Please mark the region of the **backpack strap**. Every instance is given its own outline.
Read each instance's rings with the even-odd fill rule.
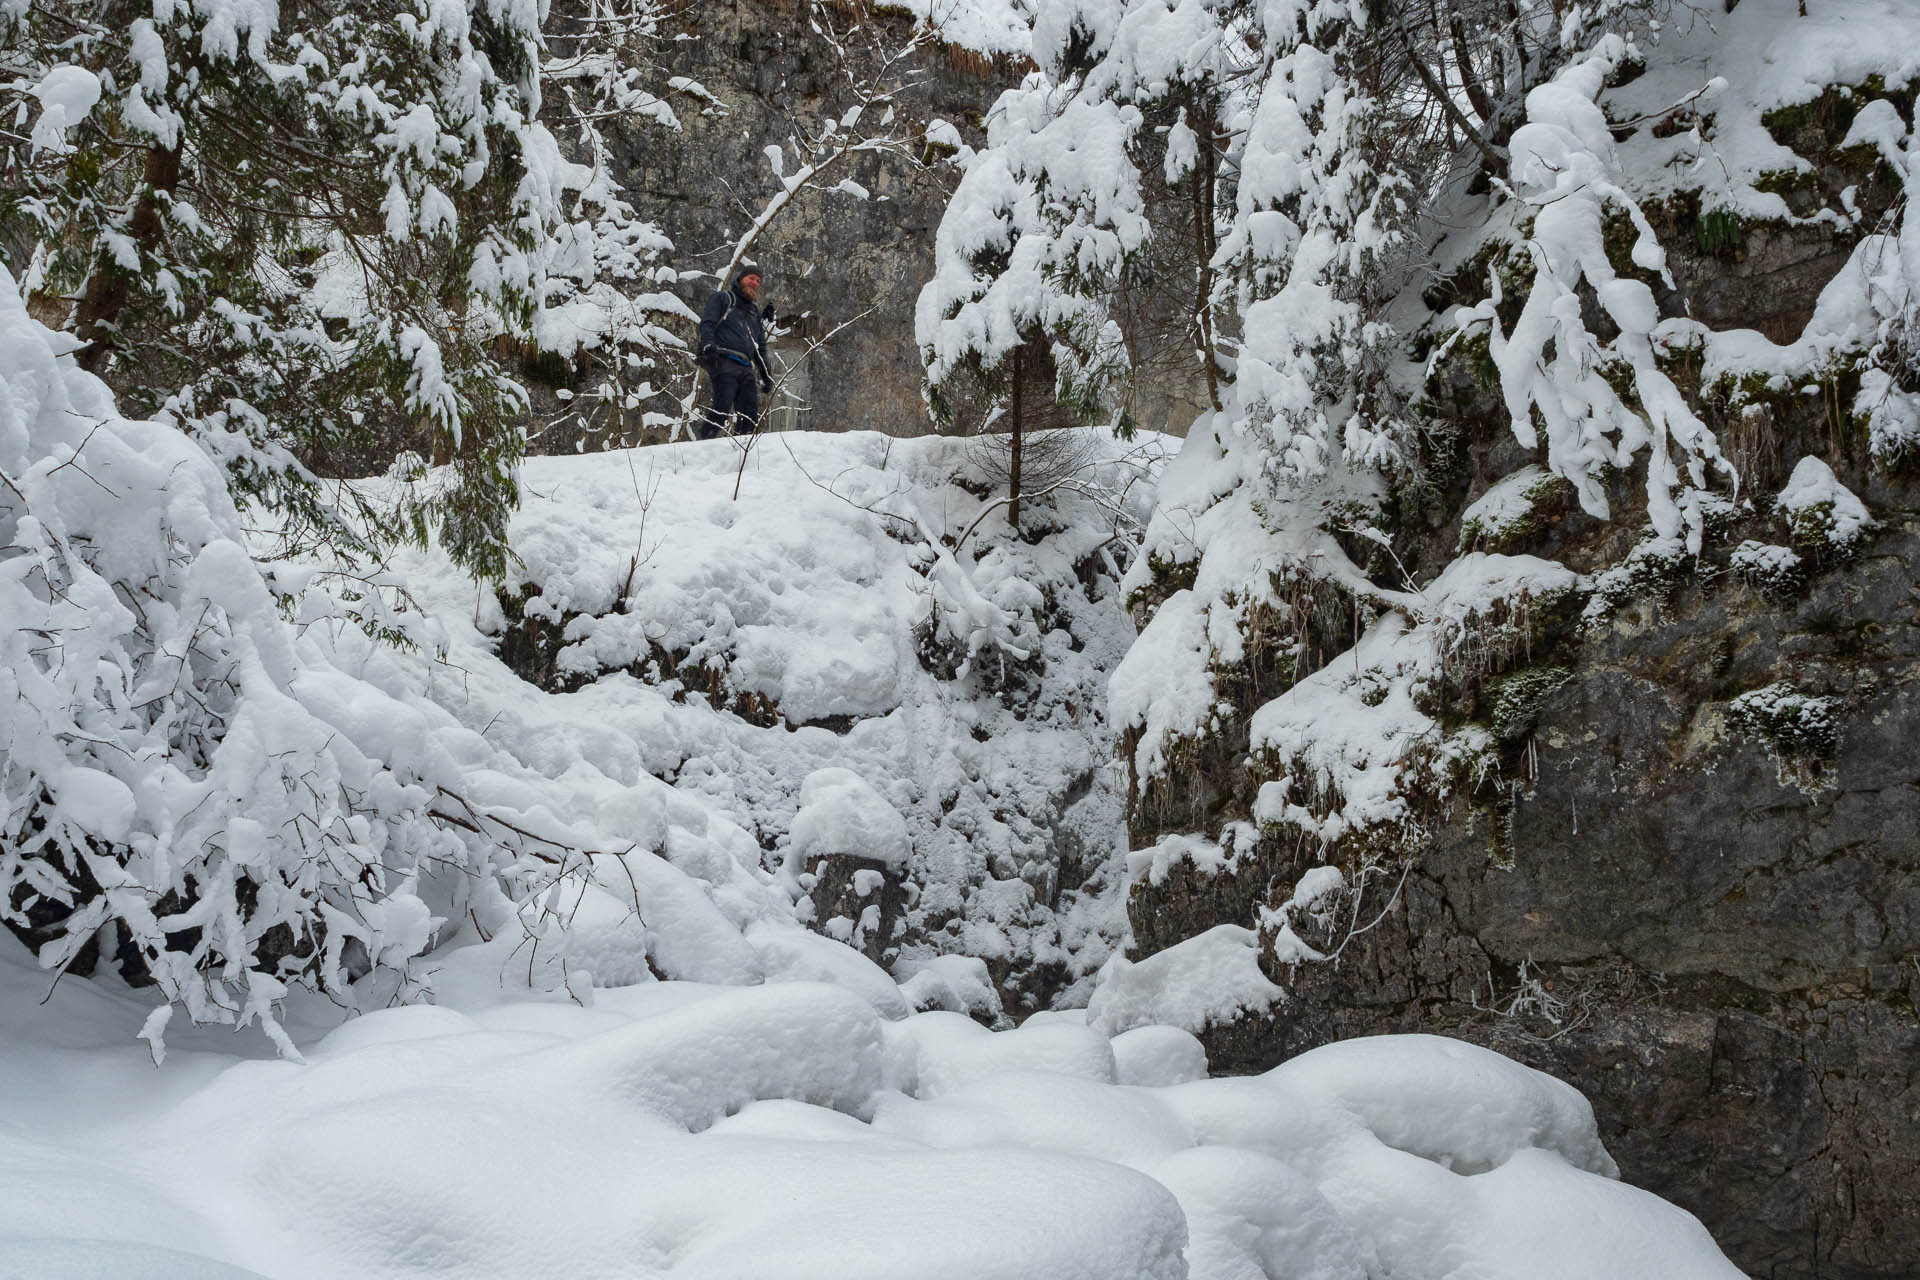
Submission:
[[[713,347],[717,361],[719,353],[719,344],[720,332],[735,305],[734,292],[729,284],[723,290],[726,301],[726,305],[721,315],[714,323],[714,342]],[[700,363],[703,368],[707,367],[704,357]],[[716,371],[712,368],[707,368],[710,374]]]

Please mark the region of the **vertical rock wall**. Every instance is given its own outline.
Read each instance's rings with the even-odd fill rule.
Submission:
[[[913,303],[932,270],[934,235],[957,175],[944,150],[918,141],[909,155],[874,153],[851,158],[831,172],[830,184],[847,178],[870,193],[869,200],[834,191],[809,192],[775,220],[750,255],[767,272],[763,296],[797,326],[784,354],[797,359],[807,340],[847,326],[811,356],[783,416],[785,425],[820,430],[881,430],[899,436],[932,430],[920,396],[921,368],[913,336]],[[779,189],[763,150],[851,107],[846,64],[810,25],[808,4],[767,0],[710,0],[682,8],[662,43],[669,73],[699,82],[718,104],[681,92],[669,100],[683,127],[676,132],[638,121],[615,129],[617,175],[638,209],[673,237],[681,266],[721,270],[734,243]],[[905,68],[913,82],[897,101],[893,132],[919,140],[929,120],[944,119],[978,145],[982,115],[1020,69],[965,50],[934,44]],[[904,47],[915,23],[905,9],[850,3],[833,11],[844,27],[859,26],[848,42],[855,74],[873,72],[875,51]],[[697,311],[717,281],[684,281],[677,291]]]
[[[1334,849],[1351,874],[1367,861],[1382,869],[1338,935],[1308,940],[1343,947],[1338,964],[1265,965],[1290,995],[1270,1016],[1214,1027],[1207,1037],[1216,1068],[1259,1069],[1337,1037],[1392,1031],[1434,1031],[1485,1043],[1573,1082],[1591,1097],[1623,1176],[1696,1212],[1735,1261],[1756,1277],[1890,1278],[1911,1275],[1920,1252],[1920,522],[1920,471],[1873,461],[1853,405],[1858,366],[1764,387],[1714,389],[1674,366],[1742,473],[1744,499],[1713,523],[1700,559],[1629,561],[1643,537],[1644,504],[1624,474],[1612,488],[1614,519],[1597,522],[1552,492],[1492,544],[1461,528],[1466,506],[1523,463],[1487,367],[1462,351],[1430,380],[1428,451],[1398,499],[1397,551],[1423,582],[1466,546],[1552,558],[1589,577],[1579,598],[1535,623],[1528,650],[1447,692],[1449,723],[1479,722],[1499,741],[1497,768],[1463,793],[1431,797],[1389,849]],[[1674,265],[1664,313],[1794,339],[1859,233],[1805,223],[1707,229],[1683,198],[1650,210]],[[1247,715],[1290,680],[1276,647],[1249,643],[1250,662],[1221,685],[1248,695],[1170,776],[1133,798],[1134,847],[1247,816],[1260,776],[1246,754]],[[1131,890],[1136,954],[1167,947],[1223,921],[1252,926],[1323,853],[1270,833],[1218,871],[1179,865]],[[1850,556],[1797,541],[1773,498],[1802,457],[1820,458],[1866,506],[1877,527]],[[1793,139],[1829,190],[1884,207],[1892,192],[1885,172],[1841,172],[1829,157],[1846,123],[1815,114]],[[1755,572],[1736,552],[1746,542],[1796,545],[1799,569],[1778,578]],[[1755,711],[1754,693],[1789,685],[1825,718]],[[1604,617],[1581,619],[1583,604],[1605,595]]]

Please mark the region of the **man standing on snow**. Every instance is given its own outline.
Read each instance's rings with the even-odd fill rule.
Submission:
[[[753,433],[757,428],[760,392],[771,392],[773,384],[767,360],[763,318],[756,305],[762,279],[758,267],[743,266],[730,287],[716,292],[705,306],[699,329],[699,357],[711,380],[712,397],[700,428],[700,438],[711,439],[728,429],[730,421],[737,413],[741,421],[732,428],[735,433]]]

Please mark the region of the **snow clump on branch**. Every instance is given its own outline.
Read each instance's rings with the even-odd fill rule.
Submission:
[[[1643,212],[1620,184],[1607,120],[1596,101],[1607,77],[1631,52],[1617,34],[1526,97],[1527,121],[1511,139],[1512,178],[1520,198],[1536,210],[1528,246],[1538,274],[1518,320],[1505,332],[1495,310],[1501,301],[1499,277],[1492,278],[1493,297],[1462,316],[1461,326],[1490,325],[1490,346],[1515,435],[1530,450],[1539,444],[1535,412],[1545,424],[1547,466],[1574,484],[1583,510],[1606,519],[1605,475],[1646,451],[1648,516],[1662,538],[1684,538],[1697,555],[1704,527],[1701,511],[1709,471],[1733,476],[1713,436],[1657,362],[1660,317],[1653,292],[1645,282],[1618,274],[1606,255],[1604,224],[1609,207],[1622,207],[1638,233],[1630,251],[1634,265],[1673,286],[1664,255]],[[1609,344],[1588,330],[1578,292],[1585,283],[1620,332]],[[1631,407],[1608,379],[1610,371],[1630,375],[1638,407]]]

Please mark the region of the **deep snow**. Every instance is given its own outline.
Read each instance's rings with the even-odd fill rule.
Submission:
[[[564,679],[588,681],[571,693],[543,694],[508,673],[491,651],[506,620],[489,590],[477,591],[438,557],[418,557],[406,567],[448,643],[434,695],[464,723],[550,777],[629,805],[630,789],[663,780],[672,791],[665,834],[622,817],[606,829],[717,885],[735,872],[704,869],[699,837],[672,828],[712,820],[726,830],[729,858],[774,871],[794,894],[815,852],[851,853],[899,865],[910,933],[896,968],[903,980],[941,954],[986,959],[1005,982],[1081,989],[1123,936],[1124,832],[1104,711],[1106,679],[1134,636],[1118,585],[1171,441],[1149,434],[1130,444],[1093,429],[1076,432],[1078,469],[1027,508],[1027,538],[1015,537],[980,477],[977,442],[795,433],[760,440],[745,461],[728,441],[685,443],[583,457],[530,459],[512,539],[525,564],[512,588],[524,615],[564,627],[557,663]],[[829,770],[847,770],[870,794],[852,799],[849,781],[829,782]],[[822,808],[827,791],[841,792],[841,808]]]
[[[265,1043],[179,1030],[159,1071],[127,1034],[145,1002],[114,985],[68,979],[52,991],[13,939],[0,939],[0,1178],[0,1277],[43,1280],[141,1276],[144,1280],[385,1280],[390,1277],[895,1277],[909,1258],[913,1274],[962,1280],[1069,1280],[1429,1277],[1738,1278],[1692,1217],[1616,1180],[1585,1101],[1572,1088],[1474,1046],[1431,1037],[1383,1037],[1328,1046],[1257,1078],[1204,1080],[1197,1042],[1172,1028],[1142,1028],[1110,1040],[1071,1014],[1042,1015],[998,1034],[952,1012],[886,1018],[848,987],[813,982],[736,988],[674,981],[595,991],[589,1004],[502,999],[500,992],[374,1013],[334,1026],[288,1017],[307,1062],[267,1059]]]
[[[124,420],[0,275],[0,525],[8,641],[7,810],[78,844],[125,919],[173,948],[168,993],[218,1022],[264,1022],[269,1036],[173,1019],[159,990],[48,972],[8,933],[0,944],[0,1277],[144,1280],[897,1276],[1072,1279],[1735,1276],[1694,1218],[1619,1181],[1575,1090],[1481,1048],[1419,1036],[1329,1046],[1257,1078],[1207,1080],[1200,1042],[1164,1020],[1188,1017],[1218,967],[1113,961],[1110,997],[990,1032],[998,1006],[970,929],[1012,941],[1035,885],[993,862],[1014,837],[939,824],[915,788],[950,775],[984,807],[1001,779],[1052,779],[1099,756],[1098,684],[1123,641],[1105,544],[1139,469],[1114,446],[1048,508],[1062,527],[1034,544],[990,532],[948,545],[991,511],[963,486],[957,445],[852,436],[764,442],[734,503],[731,444],[667,446],[647,489],[618,455],[534,464],[520,532],[537,595],[663,637],[677,624],[720,663],[707,694],[750,687],[786,710],[860,712],[848,731],[749,724],[643,663],[559,695],[524,684],[493,655],[487,601],[432,556],[409,557],[377,590],[410,586],[418,607],[384,616],[417,642],[403,651],[372,642],[317,573],[256,562],[212,464],[170,427]],[[887,970],[800,923],[804,867],[813,841],[850,845],[948,895],[959,929]],[[186,859],[201,889],[278,875],[286,921],[325,920],[321,994],[295,951],[274,974],[248,966],[259,922],[231,891],[193,943],[171,941],[157,902]],[[1110,924],[1129,858],[1112,822],[1089,861],[1113,866],[1085,909]],[[1120,939],[1071,935],[1072,905],[1030,915],[1082,967]],[[239,956],[218,984],[192,960],[216,925]],[[333,835],[316,856],[280,833],[314,821],[310,797]],[[46,873],[25,843],[0,851],[8,873]],[[902,651],[916,633],[941,660],[939,680]],[[180,723],[219,739],[204,752],[171,745]],[[313,782],[293,769],[336,770],[331,800]],[[357,980],[341,935],[366,948]],[[1045,600],[1084,572],[1093,589]]]

